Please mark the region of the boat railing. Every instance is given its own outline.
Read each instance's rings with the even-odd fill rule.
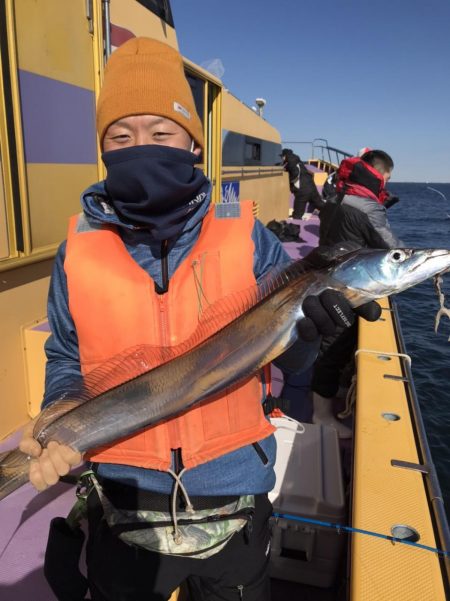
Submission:
[[[419,456],[421,460],[420,464],[408,464],[404,462],[393,463],[394,467],[417,470],[423,473],[426,492],[428,499],[436,537],[440,548],[448,553],[450,549],[450,531],[440,485],[428,442],[425,428],[416,391],[414,383],[410,361],[401,361],[405,384],[408,394],[408,402],[410,407]],[[395,333],[400,354],[406,354],[404,341],[396,302],[391,299],[391,309],[395,326]],[[450,588],[450,561],[448,556],[443,558],[442,564],[446,586]]]
[[[256,175],[261,177],[265,177],[282,176],[284,172],[281,166],[276,165],[272,167],[270,166],[264,166],[253,168],[245,167],[241,167],[234,169],[222,169],[222,178],[232,177],[231,176],[243,178]]]
[[[311,141],[294,141],[290,140],[282,142],[285,146],[290,144],[295,145],[305,145],[309,147],[309,154],[311,158],[306,162],[328,173],[330,173],[338,168],[340,162],[344,159],[352,156],[352,154],[335,147],[330,146],[327,139],[321,138],[316,138]]]

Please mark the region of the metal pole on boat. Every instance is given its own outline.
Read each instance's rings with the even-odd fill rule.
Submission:
[[[104,27],[104,35],[105,53],[105,57],[107,61],[111,53],[112,49],[111,48],[111,37],[110,14],[110,0],[102,0],[103,2]]]

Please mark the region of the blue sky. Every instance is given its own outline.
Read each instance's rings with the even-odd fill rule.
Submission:
[[[197,64],[219,58],[224,66],[223,82],[239,99],[252,106],[256,97],[266,98],[265,118],[279,130],[283,140],[310,140],[325,137],[331,145],[353,153],[363,146],[384,149],[394,158],[395,166],[392,181],[450,182],[450,0],[323,0],[316,2],[298,0],[172,0],[171,4],[181,52]],[[309,158],[308,146],[291,146],[304,158]]]

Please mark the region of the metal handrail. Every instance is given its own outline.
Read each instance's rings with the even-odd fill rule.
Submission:
[[[336,157],[336,163],[338,164],[345,158],[353,156],[347,152],[328,145],[315,145],[313,148],[322,149],[322,160],[327,160],[324,157],[324,151],[328,153],[328,162],[333,163],[331,156],[331,152],[335,153]]]
[[[411,358],[408,354],[404,353],[398,353],[382,351],[370,349],[357,349],[355,353],[355,357],[360,353],[365,353],[374,354],[380,357],[381,356],[404,358],[407,362],[410,367],[411,365]]]
[[[311,148],[310,152],[311,156],[311,160],[320,160],[318,156],[315,156],[315,149],[321,149],[321,160],[328,162],[330,164],[339,164],[343,158],[347,158],[352,156],[352,154],[329,145],[327,139],[321,138],[316,138],[311,141],[301,141],[283,140],[281,144],[286,145],[288,144],[309,145]],[[336,161],[332,160],[331,152],[336,154]],[[316,142],[324,142],[324,144],[319,144]],[[327,154],[328,158],[325,158],[325,153]]]
[[[284,171],[280,166],[279,168],[267,166],[265,169],[263,166],[255,169],[243,167],[239,169],[232,170],[228,170],[222,169],[222,178],[231,175],[241,175],[239,176],[256,175],[265,176],[272,175],[283,175]]]

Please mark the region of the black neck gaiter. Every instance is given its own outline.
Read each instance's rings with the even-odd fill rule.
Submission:
[[[129,224],[148,228],[153,238],[160,240],[176,238],[182,231],[186,223],[201,206],[207,195],[209,183],[203,172],[194,166],[197,158],[192,152],[172,147],[156,145],[145,145],[104,152],[102,158],[107,170],[105,186],[110,202],[120,219]]]

